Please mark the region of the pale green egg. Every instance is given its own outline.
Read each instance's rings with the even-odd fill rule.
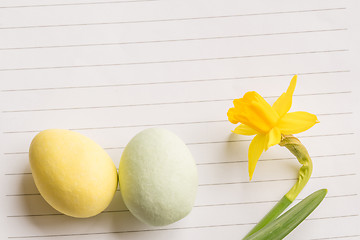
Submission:
[[[158,128],[152,128],[143,131],[136,135],[127,145],[121,157],[119,169],[119,178],[121,194],[126,205],[133,215],[145,223],[156,226],[161,226],[173,223],[183,218],[190,213],[195,201],[198,183],[198,177],[196,165],[189,150],[182,140],[173,133],[167,130]]]
[[[116,168],[112,160],[104,150],[100,146],[90,139],[76,132],[60,129],[49,129],[41,132],[35,136],[30,146],[29,157],[32,173],[35,183],[40,193],[51,206],[60,212],[70,216],[82,218],[93,216],[104,210],[112,200],[117,187],[117,173]]]

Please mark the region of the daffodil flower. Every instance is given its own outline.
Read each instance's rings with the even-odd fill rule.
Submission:
[[[241,123],[233,132],[237,134],[246,135],[256,135],[250,144],[248,154],[248,158],[249,162],[248,166],[249,176],[251,180],[258,160],[263,151],[268,149],[270,147],[279,144],[284,136],[303,132],[310,128],[314,125],[319,122],[314,114],[300,111],[289,113],[292,103],[292,96],[296,87],[297,76],[295,75],[292,79],[286,92],[282,94],[272,106],[264,100],[264,98],[256,92],[247,92],[244,97],[233,101],[234,107],[229,109],[227,115],[230,122],[234,124]]]
[[[288,217],[283,220],[280,215],[295,199],[307,183],[311,176],[313,165],[310,157],[306,149],[298,139],[292,135],[303,132],[310,128],[319,122],[317,118],[314,114],[299,111],[289,113],[292,103],[292,96],[296,87],[297,76],[295,75],[292,79],[286,92],[281,95],[271,107],[259,94],[253,91],[245,94],[243,98],[233,100],[234,107],[229,109],[227,115],[230,122],[234,124],[241,123],[233,132],[237,134],[246,135],[256,135],[251,142],[248,153],[248,158],[249,162],[248,166],[249,176],[251,181],[258,159],[261,157],[262,152],[273,146],[278,144],[287,148],[297,159],[302,165],[299,171],[299,176],[297,181],[294,185],[283,197],[253,229],[246,235],[244,239],[267,239],[268,234],[273,230],[273,226],[280,227],[279,223],[284,222],[284,226],[287,221],[292,222],[292,217],[301,212],[303,219],[307,216],[307,209],[315,209],[315,205],[304,203],[306,206],[305,211],[298,208],[289,211]],[[290,224],[292,228],[282,227],[276,229],[284,236],[298,225]],[[325,194],[319,194],[318,200],[321,201]]]

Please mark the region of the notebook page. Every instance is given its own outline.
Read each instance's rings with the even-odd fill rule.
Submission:
[[[295,4],[288,1],[268,1],[208,0],[180,1],[174,0],[72,1],[4,0],[0,5],[1,153],[3,164],[1,170],[1,238],[16,239],[218,239],[241,239],[287,191],[295,182],[300,165],[285,148],[277,146],[271,148],[261,156],[252,181],[248,182],[247,163],[247,151],[251,138],[230,133],[236,126],[227,121],[226,112],[231,107],[233,98],[241,98],[246,91],[256,90],[271,104],[285,91],[293,75],[298,73],[298,83],[294,94],[292,111],[306,111],[316,114],[321,122],[306,132],[297,135],[309,151],[314,163],[314,171],[310,181],[298,198],[302,199],[315,190],[328,188],[328,195],[318,209],[291,234],[286,239],[359,239],[359,228],[357,150],[355,140],[353,92],[356,84],[352,77],[350,60],[352,52],[349,46],[349,9],[347,2],[331,0],[303,1]],[[161,127],[171,130],[184,140],[196,160],[199,176],[199,186],[195,206],[188,216],[177,223],[164,227],[150,227],[136,220],[126,208],[118,191],[109,207],[98,216],[87,219],[77,219],[65,216],[52,209],[41,197],[33,181],[28,161],[28,149],[32,138],[41,130],[52,128],[71,129],[91,138],[107,151],[117,167],[124,147],[135,134],[148,127]]]

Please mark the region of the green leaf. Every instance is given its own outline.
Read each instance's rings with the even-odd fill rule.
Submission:
[[[260,222],[256,224],[252,230],[244,237],[245,239],[249,236],[260,230],[262,228],[274,220],[279,217],[292,202],[285,196],[284,196],[261,220]]]
[[[322,189],[313,193],[301,201],[296,205],[278,218],[265,226],[260,230],[256,232],[248,237],[244,238],[244,240],[281,240],[300,224],[308,215],[310,215],[321,202],[327,194],[327,189]]]

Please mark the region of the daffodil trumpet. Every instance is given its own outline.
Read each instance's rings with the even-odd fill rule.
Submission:
[[[257,225],[247,234],[246,238],[257,232],[265,226],[274,221],[295,199],[307,183],[311,175],[313,167],[311,159],[306,149],[301,143],[293,134],[304,132],[319,122],[314,114],[300,111],[296,112],[289,112],[292,104],[292,97],[296,86],[297,76],[295,75],[292,79],[286,92],[279,97],[272,106],[265,101],[263,97],[256,92],[247,92],[244,97],[233,101],[234,107],[229,109],[227,115],[230,122],[234,124],[240,123],[233,132],[237,134],[246,135],[255,135],[249,146],[248,157],[248,165],[249,179],[252,180],[256,165],[263,151],[267,151],[270,147],[278,144],[285,147],[295,156],[302,166],[299,171],[299,176],[297,182]]]

